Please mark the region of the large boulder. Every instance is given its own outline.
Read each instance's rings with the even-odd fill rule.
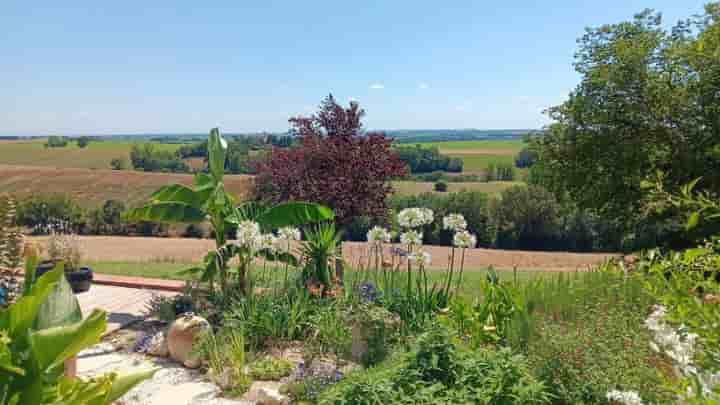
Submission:
[[[171,358],[189,368],[198,368],[201,364],[201,360],[193,355],[193,346],[200,336],[210,330],[210,325],[207,320],[192,313],[186,313],[177,318],[170,327],[167,334],[167,346]]]

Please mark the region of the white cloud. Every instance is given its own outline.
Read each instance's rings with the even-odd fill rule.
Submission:
[[[425,89],[429,89],[429,85],[426,83],[420,83],[418,86],[419,89],[423,90]]]
[[[386,87],[381,83],[372,83],[374,84],[370,85],[370,89],[383,89]]]

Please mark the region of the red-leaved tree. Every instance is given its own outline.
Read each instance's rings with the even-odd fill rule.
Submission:
[[[276,203],[290,200],[322,203],[335,209],[338,225],[345,226],[354,218],[360,216],[385,217],[387,213],[386,197],[392,190],[389,179],[406,174],[406,167],[391,147],[392,140],[386,137],[383,133],[363,131],[361,120],[365,113],[356,102],[351,102],[348,108],[339,105],[331,94],[323,100],[317,113],[309,117],[296,117],[289,120],[292,130],[300,139],[299,145],[284,149],[275,148],[258,167],[257,185],[259,196]]]

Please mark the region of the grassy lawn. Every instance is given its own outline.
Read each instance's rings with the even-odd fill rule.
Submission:
[[[193,277],[185,274],[180,274],[182,271],[197,265],[196,263],[166,262],[93,262],[88,265],[96,272],[100,274],[118,275],[140,277],[180,280],[188,280]],[[487,269],[466,269],[463,276],[463,283],[460,291],[463,296],[476,296],[480,282],[488,273]],[[539,277],[546,277],[558,273],[546,271],[535,271],[527,269],[521,269],[516,272],[505,270],[497,270],[500,279],[507,281],[517,280],[521,282],[535,279]],[[428,273],[431,282],[441,282],[443,273],[440,271],[433,271]],[[265,273],[268,278],[273,272],[279,276],[283,273],[282,267],[275,268],[269,264]],[[254,269],[255,276],[261,276],[262,268],[258,267]],[[347,276],[349,280],[353,277],[353,271],[348,271]]]
[[[27,165],[50,166],[65,168],[80,168],[99,169],[110,168],[110,161],[115,158],[124,158],[129,160],[129,153],[134,142],[126,141],[91,141],[86,148],[79,148],[74,141],[68,142],[67,147],[49,148],[44,147],[45,139],[37,139],[28,141],[0,141],[0,163],[12,165]],[[182,146],[182,144],[170,144],[154,143],[156,149],[173,152]]]

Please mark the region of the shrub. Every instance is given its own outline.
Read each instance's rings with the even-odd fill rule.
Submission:
[[[110,165],[111,169],[116,170],[126,170],[129,168],[129,164],[127,159],[123,158],[113,158],[110,163]]]
[[[51,194],[49,195],[36,195],[21,201],[18,207],[18,220],[21,225],[27,226],[33,228],[33,233],[44,234],[49,233],[53,228],[57,231],[62,232],[66,232],[79,229],[83,224],[83,214],[82,210],[69,196],[60,194]]]
[[[641,275],[626,276],[612,267],[605,267],[602,271],[581,273],[570,276],[560,275],[524,285],[520,292],[523,298],[520,303],[521,315],[516,320],[514,334],[511,338],[512,345],[527,354],[530,363],[537,376],[546,382],[557,403],[566,404],[583,404],[606,403],[606,392],[617,389],[637,391],[648,403],[670,403],[673,396],[662,386],[666,378],[672,378],[671,366],[667,359],[650,348],[650,335],[643,323],[654,301],[644,288],[644,280]]]
[[[76,141],[77,145],[79,148],[83,148],[87,147],[90,142],[90,138],[86,136],[80,136]]]
[[[426,173],[440,171],[457,172],[461,172],[463,168],[463,161],[459,158],[452,158],[442,155],[437,147],[425,147],[418,144],[414,146],[400,146],[395,148],[400,159],[408,165],[411,173]]]
[[[46,148],[51,147],[63,147],[67,146],[68,140],[67,142],[67,138],[60,136],[49,136],[47,141],[44,145]]]
[[[392,196],[389,200],[389,205],[393,211],[398,212],[404,208],[417,207],[428,208],[434,211],[438,220],[423,229],[424,239],[427,244],[444,245],[450,245],[452,241],[452,233],[442,229],[441,218],[451,213],[462,214],[467,222],[467,230],[477,236],[479,245],[484,246],[489,246],[491,242],[491,235],[488,231],[488,221],[487,210],[488,198],[486,194],[479,192],[461,191],[442,195],[429,193],[413,196]]]
[[[359,216],[385,217],[387,213],[386,197],[392,190],[390,179],[406,174],[405,166],[392,148],[392,140],[381,133],[364,133],[361,122],[364,112],[355,101],[346,108],[339,105],[331,95],[322,102],[318,113],[310,117],[298,117],[290,120],[294,132],[300,135],[300,145],[284,149],[274,149],[260,166],[256,180],[258,195],[274,203],[289,201],[311,201],[323,204],[335,210],[338,226],[343,227]]]
[[[448,189],[448,185],[446,182],[442,181],[439,181],[434,184],[434,190],[437,192],[446,192]]]
[[[541,187],[533,186],[514,186],[502,192],[500,198],[493,199],[489,206],[489,219],[495,232],[493,236],[493,246],[500,248],[528,249],[547,250],[554,249],[560,236],[560,206],[553,195]]]
[[[66,270],[67,271],[75,270],[79,268],[82,257],[82,251],[80,245],[80,240],[76,234],[65,234],[52,232],[47,242],[47,254],[49,259],[54,262],[63,262]]]
[[[153,143],[145,143],[141,145],[137,144],[133,145],[130,152],[130,158],[134,169],[149,172],[190,172],[189,167],[173,153],[167,151],[157,150]]]
[[[515,166],[518,168],[529,168],[537,161],[538,157],[537,151],[535,151],[525,146],[515,157]]]
[[[514,355],[507,349],[496,350],[483,348],[473,352],[459,345],[453,335],[440,326],[432,325],[427,332],[419,336],[413,350],[391,358],[377,367],[351,375],[322,394],[319,399],[319,404],[353,404],[358,405],[393,404],[480,403],[503,404],[545,404],[550,402],[544,385],[530,374],[527,364],[522,356]]]
[[[249,376],[257,380],[278,380],[289,375],[294,368],[293,363],[287,360],[268,356],[249,364],[248,371]]]

